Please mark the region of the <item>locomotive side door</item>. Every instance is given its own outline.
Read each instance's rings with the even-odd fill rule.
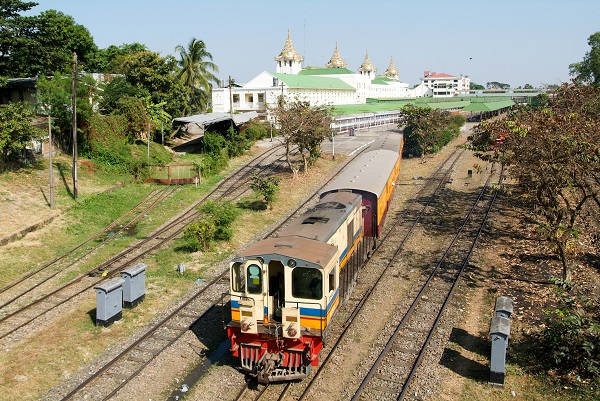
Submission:
[[[285,306],[285,291],[284,268],[283,263],[279,260],[271,260],[268,265],[267,272],[269,288],[268,289],[268,293],[266,298],[267,306],[268,320],[271,321],[281,322],[282,318],[282,310]]]

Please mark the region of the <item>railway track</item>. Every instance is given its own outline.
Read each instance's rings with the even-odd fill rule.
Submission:
[[[434,175],[429,186],[422,189],[419,195],[399,217],[386,234],[379,248],[369,264],[381,266],[369,274],[375,279],[367,279],[367,288],[357,288],[346,309],[345,322],[332,335],[333,346],[326,348],[325,358],[316,374],[311,377],[306,387],[301,385],[294,392],[295,396],[302,400],[318,393],[321,388],[316,384],[321,376],[329,371],[332,359],[338,355],[337,348],[344,344],[348,347],[347,341],[358,328],[369,316],[363,316],[370,307],[374,314],[372,303],[383,302],[393,305],[387,310],[379,309],[394,321],[385,326],[392,332],[380,336],[370,353],[382,352],[365,374],[365,378],[352,395],[348,392],[347,397],[354,400],[365,399],[400,399],[405,396],[415,375],[430,340],[460,278],[460,272],[466,265],[495,198],[495,191],[490,195],[487,181],[464,215],[464,219],[457,231],[447,242],[446,249],[437,255],[438,263],[424,263],[436,266],[425,275],[426,268],[416,276],[422,278],[421,290],[393,299],[391,290],[394,286],[394,277],[398,277],[404,267],[401,259],[407,256],[404,248],[417,227],[433,230],[440,230],[436,212],[431,213],[431,209],[438,203],[444,203],[443,186],[455,162],[451,156]],[[475,211],[485,211],[478,220],[474,218]],[[383,293],[388,299],[379,296],[378,302],[372,299]],[[485,199],[487,207],[478,206]],[[464,239],[468,232],[471,239]],[[380,288],[388,284],[387,290]]]
[[[427,348],[452,297],[472,254],[494,204],[497,192],[488,190],[490,177],[481,190],[477,199],[442,256],[422,284],[410,306],[389,336],[388,340],[351,400],[375,399],[405,399],[410,393],[420,398],[416,389],[411,389],[411,384],[416,375]]]
[[[35,321],[41,317],[83,294],[104,280],[120,273],[123,269],[164,246],[180,235],[186,225],[198,217],[197,206],[208,199],[217,200],[234,199],[240,196],[248,189],[247,185],[253,174],[268,174],[276,163],[280,166],[283,162],[279,153],[281,146],[276,146],[265,151],[249,163],[222,180],[210,193],[189,207],[179,215],[145,238],[106,261],[74,278],[67,283],[46,291],[43,295],[36,298],[27,297],[28,301],[14,310],[5,313],[0,319],[0,340],[9,339],[11,335]]]
[[[181,337],[219,303],[223,308],[228,300],[224,294],[229,291],[228,277],[229,269],[228,267],[213,280],[155,325],[151,327],[141,336],[116,356],[61,398],[62,400],[81,399],[90,399],[107,400],[114,396],[141,372],[144,368]],[[314,194],[298,207],[296,211],[289,216],[265,236],[270,236],[314,201]],[[218,190],[218,196],[236,196],[234,191],[226,191]],[[147,344],[157,338],[163,341],[160,345],[152,346]],[[349,161],[339,167],[334,176],[338,174]],[[247,171],[246,177],[255,173],[250,169],[242,169]],[[164,331],[168,332],[166,336],[158,334]],[[315,195],[320,191],[316,190]],[[198,306],[199,301],[202,306]]]
[[[167,187],[161,190],[154,189],[134,207],[100,231],[78,245],[37,269],[33,270],[0,290],[0,323],[6,314],[12,313],[8,307],[16,301],[23,300],[25,295],[35,298],[34,290],[39,289],[43,294],[45,290],[42,286],[52,279],[59,279],[82,263],[85,259],[98,251],[138,222],[143,217],[163,201],[178,191],[180,187]]]

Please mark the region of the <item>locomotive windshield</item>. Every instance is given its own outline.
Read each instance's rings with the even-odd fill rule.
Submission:
[[[249,293],[254,294],[260,294],[262,291],[262,275],[261,269],[258,265],[254,264],[250,264],[247,269],[247,288]]]
[[[294,297],[311,299],[322,299],[322,282],[323,280],[321,271],[313,268],[308,268],[298,267],[292,270],[292,294]]]

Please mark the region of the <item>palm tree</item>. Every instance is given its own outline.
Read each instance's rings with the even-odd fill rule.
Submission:
[[[213,57],[206,49],[204,41],[193,38],[188,44],[187,49],[180,45],[175,48],[175,52],[179,52],[180,58],[177,64],[180,69],[178,73],[178,77],[181,81],[189,90],[189,96],[188,100],[193,109],[200,111],[204,111],[209,102],[213,83],[217,83],[218,79],[212,72],[218,72],[218,66],[212,62]]]

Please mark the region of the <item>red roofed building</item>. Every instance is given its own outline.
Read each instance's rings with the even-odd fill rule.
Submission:
[[[443,73],[428,71],[424,71],[424,76],[420,79],[425,87],[431,90],[433,97],[449,97],[456,96],[459,94],[468,94],[470,89],[470,77],[460,75],[459,77]]]

